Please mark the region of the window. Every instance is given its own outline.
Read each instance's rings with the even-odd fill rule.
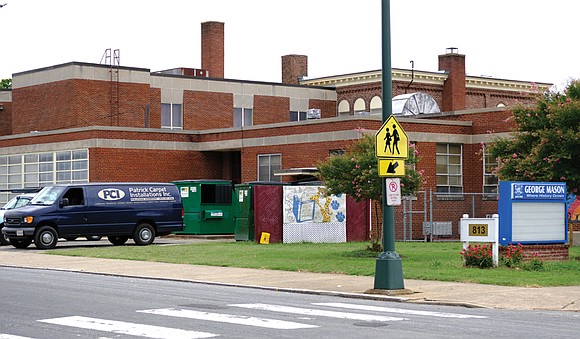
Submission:
[[[367,109],[364,99],[360,98],[359,98],[355,101],[354,106],[354,114],[357,115],[369,115],[370,113]]]
[[[253,109],[249,108],[234,108],[234,127],[252,126],[253,124]]]
[[[281,170],[281,154],[271,154],[267,155],[258,155],[258,181],[275,181],[280,182],[282,178],[273,175],[275,170]]]
[[[294,111],[290,111],[290,121],[302,121],[307,120],[307,112]]]
[[[177,104],[161,103],[161,128],[174,129],[182,129],[183,124],[182,123],[182,104]]]
[[[370,104],[370,111],[371,115],[382,115],[382,101],[380,97],[376,96],[372,98]]]
[[[437,144],[436,149],[436,184],[438,193],[462,193],[462,145],[458,144]]]
[[[53,152],[33,153],[16,155],[0,156],[0,189],[14,189],[46,186],[58,183],[88,182],[88,150],[86,149]],[[4,203],[9,200],[10,194],[1,192],[0,195],[0,203]]]
[[[342,100],[338,105],[338,116],[345,116],[350,115],[350,105],[348,101],[344,100]]]
[[[343,149],[334,149],[329,151],[329,156],[340,156],[345,154],[345,150]]]
[[[483,151],[483,189],[484,197],[491,197],[495,196],[498,192],[498,177],[494,173],[495,169],[499,166],[496,158],[486,152],[486,148],[484,144]]]

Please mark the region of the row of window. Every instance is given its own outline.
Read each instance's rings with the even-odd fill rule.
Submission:
[[[436,144],[436,187],[437,193],[450,194],[463,193],[463,183],[462,144]],[[271,154],[267,155],[258,155],[258,180],[263,181],[280,181],[280,177],[273,176],[274,170],[280,170],[282,167],[280,154]],[[483,166],[483,194],[497,194],[498,190],[498,177],[493,173],[498,164],[496,160],[490,155],[486,153],[484,147]],[[340,150],[332,150],[329,155],[339,155],[345,153]]]
[[[66,151],[35,153],[16,155],[0,156],[0,190],[6,190],[33,187],[40,187],[55,183],[88,182],[88,151],[84,149]],[[451,194],[463,192],[463,185],[462,144],[436,144],[436,181],[437,193],[444,193]],[[257,180],[262,181],[280,182],[282,177],[273,175],[275,171],[282,169],[282,154],[265,154],[258,156]],[[498,180],[493,171],[497,166],[497,162],[493,157],[486,153],[484,147],[483,166],[483,193],[496,194],[498,187]],[[0,202],[7,202],[12,195],[3,191],[0,195]],[[329,155],[343,154],[342,150],[332,150]]]
[[[170,129],[183,129],[183,119],[182,104],[161,103],[161,128]],[[249,108],[234,108],[233,115],[233,127],[253,126],[253,109]],[[303,111],[289,111],[289,121],[303,121],[312,118],[311,112]],[[318,114],[318,119],[320,116],[320,110],[315,110]]]
[[[88,150],[83,149],[79,150],[72,150],[52,152],[33,153],[14,155],[0,156],[0,191],[0,203],[5,203],[14,195],[7,191],[15,189],[41,187],[57,183],[88,182]]]

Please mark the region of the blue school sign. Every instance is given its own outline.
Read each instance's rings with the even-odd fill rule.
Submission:
[[[566,243],[568,239],[568,225],[566,205],[566,184],[559,182],[500,182],[499,191],[500,196],[498,209],[499,215],[499,241],[502,246],[518,243],[525,244],[551,244]]]

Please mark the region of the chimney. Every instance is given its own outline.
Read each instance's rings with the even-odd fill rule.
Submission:
[[[308,75],[307,56],[301,55],[294,55],[288,55],[282,56],[282,83],[287,84],[299,84],[300,79]]]
[[[220,22],[211,21],[202,23],[201,32],[201,44],[202,54],[201,58],[202,64],[202,69],[209,71],[209,77],[218,78],[224,78],[224,23]]]
[[[439,70],[448,73],[448,76],[444,83],[443,88],[442,102],[441,109],[443,112],[460,110],[466,109],[466,83],[465,60],[465,55],[458,54],[456,47],[451,47],[446,49],[446,54],[442,55],[439,55]]]

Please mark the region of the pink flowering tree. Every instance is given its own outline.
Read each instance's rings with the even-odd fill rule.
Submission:
[[[566,89],[563,93],[550,92],[538,97],[534,106],[518,106],[513,109],[513,119],[516,124],[516,128],[511,137],[494,139],[492,143],[487,146],[487,151],[498,160],[497,174],[501,180],[524,181],[566,182],[569,192],[577,195],[580,187],[580,81],[574,81],[569,83]]]
[[[356,201],[371,200],[375,201],[374,206],[376,210],[374,215],[378,217],[382,204],[382,178],[378,176],[378,161],[375,155],[375,135],[359,129],[360,137],[341,155],[330,156],[317,164],[320,178],[325,184],[330,194],[339,194],[343,193],[352,196]],[[424,185],[423,172],[415,170],[415,164],[419,161],[418,152],[414,144],[409,144],[409,158],[405,161],[406,167],[405,176],[401,178],[401,192],[403,196],[412,195]],[[376,218],[375,230],[371,232],[372,250],[379,248],[382,237],[382,227],[379,227],[380,218]]]

